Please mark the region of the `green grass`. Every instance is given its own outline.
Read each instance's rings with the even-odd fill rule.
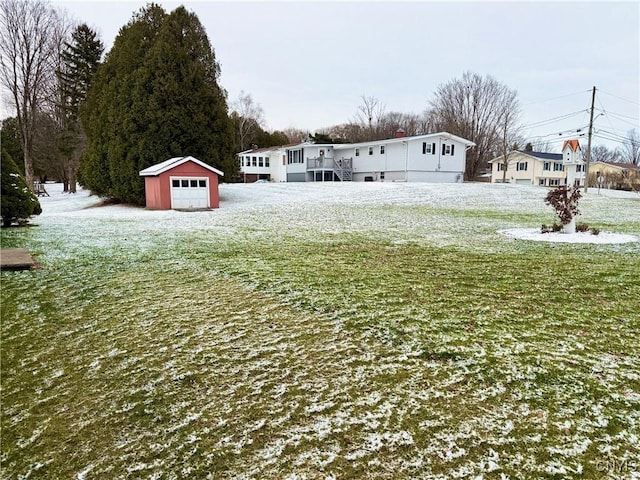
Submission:
[[[2,232],[2,246],[26,246],[37,253],[44,268],[33,272],[2,272],[2,478],[62,478],[148,478],[454,478],[484,474],[488,478],[602,478],[604,462],[627,462],[621,479],[638,473],[640,422],[640,309],[640,249],[637,245],[568,245],[516,241],[490,233],[519,218],[499,212],[405,207],[401,215],[439,227],[457,241],[440,244],[404,231],[338,233],[306,234],[249,227],[230,235],[208,230],[181,233],[132,227],[132,222],[105,221],[101,228],[78,224],[76,232],[53,226]],[[622,219],[618,231],[639,232],[640,224]],[[535,213],[520,219],[520,224],[538,225],[544,217]],[[115,229],[102,244],[99,228]],[[366,215],[388,214],[366,207]]]

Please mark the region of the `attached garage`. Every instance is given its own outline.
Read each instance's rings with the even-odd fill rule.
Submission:
[[[219,204],[218,177],[225,175],[221,171],[191,156],[185,157],[176,157],[140,171],[140,176],[145,177],[145,188],[146,206],[150,209],[177,209],[192,210],[218,208]]]

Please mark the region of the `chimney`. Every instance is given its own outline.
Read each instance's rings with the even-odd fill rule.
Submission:
[[[399,128],[396,132],[395,137],[397,138],[401,138],[405,137],[405,131],[401,128]]]

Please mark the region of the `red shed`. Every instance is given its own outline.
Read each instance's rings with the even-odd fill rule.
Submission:
[[[142,170],[139,174],[145,178],[146,207],[150,209],[198,209],[219,208],[218,176],[224,176],[223,172],[191,156],[175,157]]]

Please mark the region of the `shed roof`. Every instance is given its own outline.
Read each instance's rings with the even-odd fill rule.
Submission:
[[[190,161],[221,176],[225,176],[223,172],[191,156],[186,156],[182,157],[175,157],[142,170],[139,173],[140,176],[157,176],[180,165]]]

